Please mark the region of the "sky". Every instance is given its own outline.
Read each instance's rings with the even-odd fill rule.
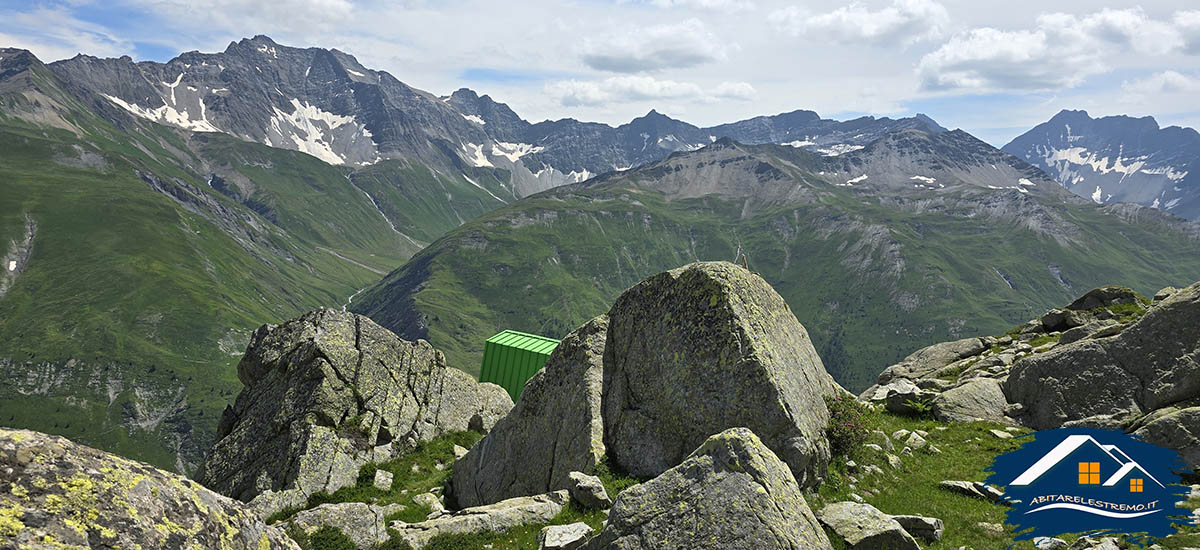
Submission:
[[[1110,2],[1096,1],[861,0],[857,2],[738,0],[599,0],[498,2],[493,0],[220,0],[0,1],[0,46],[26,48],[48,63],[81,53],[102,57],[128,55],[138,60],[166,61],[183,51],[222,52],[231,41],[263,34],[286,46],[335,48],[355,56],[366,67],[386,71],[407,84],[442,96],[464,86],[505,103],[530,122],[567,117],[619,125],[652,109],[701,127],[804,108],[838,120],[865,115],[899,117],[923,112],[948,128],[961,128],[999,147],[1063,109],[1085,109],[1092,115],[1154,116],[1161,125],[1200,126],[1200,3],[1181,1]]]

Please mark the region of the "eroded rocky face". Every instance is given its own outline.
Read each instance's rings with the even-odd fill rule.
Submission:
[[[222,417],[217,440],[203,467],[201,482],[219,492],[253,504],[265,516],[288,506],[302,505],[309,495],[319,491],[331,492],[355,482],[360,466],[367,462],[381,462],[409,451],[418,443],[448,432],[490,429],[512,406],[511,398],[498,385],[477,383],[470,375],[447,366],[442,354],[423,341],[406,342],[362,316],[327,309],[315,311],[280,326],[267,325],[256,331],[238,370],[245,389]]]

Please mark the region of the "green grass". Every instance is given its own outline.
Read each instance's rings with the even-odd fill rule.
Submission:
[[[415,505],[411,498],[445,485],[450,478],[454,461],[453,446],[458,445],[468,449],[482,437],[477,432],[466,431],[450,433],[420,444],[415,449],[401,457],[381,464],[366,464],[361,468],[355,485],[339,489],[333,493],[319,492],[311,495],[303,508],[291,508],[278,512],[267,519],[267,523],[283,521],[293,516],[302,509],[308,509],[326,503],[361,502],[383,505],[402,504],[407,508],[398,515],[389,519],[397,519],[407,522],[423,521],[431,510]],[[393,484],[389,490],[382,490],[373,486],[376,470],[385,470],[393,473]]]
[[[1026,343],[1034,348],[1037,348],[1049,343],[1057,343],[1061,338],[1061,333],[1056,335],[1045,335],[1037,337]]]
[[[874,464],[885,470],[882,476],[847,472],[844,457],[835,458],[831,466],[828,479],[808,501],[816,510],[830,503],[849,500],[851,492],[863,496],[868,503],[888,514],[911,514],[935,517],[943,520],[945,528],[942,540],[921,546],[930,550],[952,550],[965,546],[973,548],[1009,548],[1012,532],[1002,537],[976,526],[977,522],[1003,524],[1008,508],[978,499],[943,490],[937,485],[944,480],[984,481],[994,457],[1016,449],[1021,443],[1015,439],[1000,439],[989,433],[989,429],[1004,429],[1002,425],[985,422],[944,424],[930,419],[915,419],[884,412],[878,415],[874,427],[890,434],[899,429],[928,431],[927,440],[942,452],[935,454],[922,450],[901,458],[904,464],[898,469],[891,469],[882,453],[855,457],[858,465]],[[1164,548],[1175,549],[1196,545],[1200,540],[1200,529],[1190,526],[1181,528],[1181,533],[1158,541]],[[1032,541],[1021,541],[1014,548],[1033,549]],[[1069,534],[1060,538],[1072,543],[1079,534]],[[858,483],[851,489],[851,475],[858,477]]]

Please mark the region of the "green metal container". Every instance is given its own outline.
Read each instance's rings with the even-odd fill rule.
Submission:
[[[480,381],[494,383],[506,389],[515,403],[522,392],[526,381],[542,368],[559,342],[558,340],[511,330],[505,330],[486,340],[480,376]]]

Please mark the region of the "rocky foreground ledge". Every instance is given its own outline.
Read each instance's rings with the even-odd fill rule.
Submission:
[[[1082,426],[1121,429],[1138,434],[1149,442],[1178,450],[1190,468],[1200,467],[1200,282],[1182,289],[1164,288],[1150,300],[1125,287],[1105,287],[1092,290],[1064,308],[1055,308],[1001,336],[965,339],[937,344],[919,350],[882,372],[877,383],[859,397],[864,400],[884,404],[890,412],[907,413],[926,406],[941,421],[987,420],[1022,425],[1036,430]]]
[[[877,501],[898,485],[930,499],[968,499],[940,510],[1000,508],[1001,490],[967,478],[912,479],[945,456],[956,473],[963,458],[986,463],[994,455],[966,454],[977,448],[1012,449],[1014,433],[1060,426],[1117,426],[1181,450],[1193,468],[1200,457],[1200,285],[1161,291],[1152,301],[1120,287],[1099,288],[1002,336],[964,339],[923,348],[881,374],[878,384],[856,399],[831,380],[802,326],[778,294],[758,276],[730,263],[696,263],[651,277],[623,294],[610,310],[568,334],[514,406],[505,391],[450,368],[428,342],[407,342],[360,316],[324,309],[256,332],[238,371],[246,389],[226,412],[200,480],[232,499],[178,476],[47,435],[0,429],[0,548],[130,547],[422,549],[538,527],[537,545],[543,550],[916,549],[974,536],[984,544],[1012,537],[1002,524],[913,515],[909,497]],[[873,408],[887,408],[890,433],[864,431],[849,450],[839,431]],[[1037,548],[1118,548],[1118,540],[1080,538],[1072,544],[1054,538],[1037,541]],[[617,470],[627,476],[611,496],[604,488]]]
[[[239,550],[300,549],[281,529],[266,525],[260,517],[243,504],[209,490],[184,477],[53,436],[29,431],[0,429],[0,548],[221,548]]]

